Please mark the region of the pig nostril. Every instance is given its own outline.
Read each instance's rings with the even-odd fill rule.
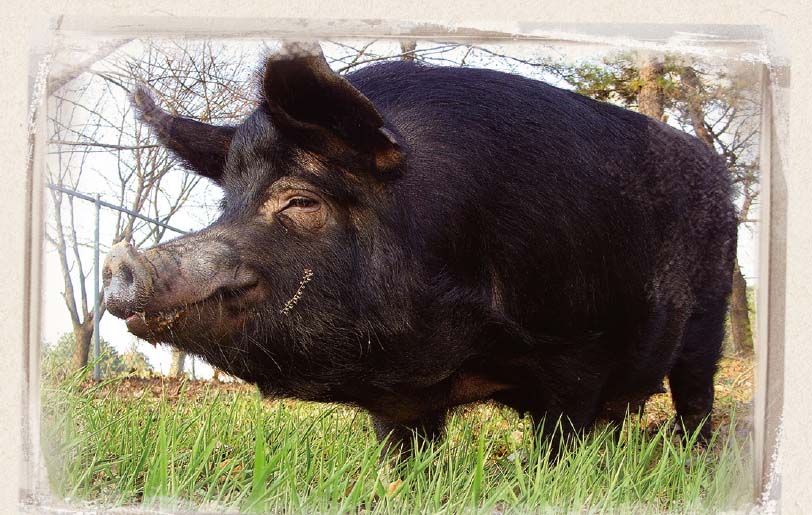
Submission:
[[[111,251],[105,263],[102,273],[104,284],[104,296],[107,308],[110,313],[119,318],[126,318],[137,312],[143,311],[153,294],[152,276],[143,264],[142,256],[129,245],[117,244]]]
[[[121,278],[124,283],[129,286],[133,284],[134,277],[131,268],[125,265],[121,269]]]

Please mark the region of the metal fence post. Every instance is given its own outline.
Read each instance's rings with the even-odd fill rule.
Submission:
[[[100,354],[100,332],[99,328],[100,318],[100,301],[99,297],[100,291],[99,285],[100,271],[99,267],[100,251],[100,195],[96,193],[95,200],[95,231],[94,254],[94,294],[93,317],[93,331],[94,357],[95,361],[93,374],[96,381],[100,380],[101,374],[99,358]]]

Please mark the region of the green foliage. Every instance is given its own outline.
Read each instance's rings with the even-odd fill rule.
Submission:
[[[642,85],[639,75],[639,70],[633,61],[631,53],[620,53],[606,58],[599,62],[586,62],[570,67],[566,74],[570,83],[578,93],[598,100],[610,102],[627,107],[636,106],[638,94]]]
[[[447,438],[432,444],[415,443],[419,448],[413,458],[397,464],[379,459],[382,445],[376,442],[367,416],[351,408],[284,401],[268,402],[252,391],[207,389],[190,394],[195,383],[186,383],[177,399],[140,392],[116,392],[101,385],[85,388],[78,376],[44,392],[43,441],[54,494],[71,500],[94,499],[94,506],[133,504],[181,510],[196,506],[205,511],[233,509],[249,512],[286,513],[515,513],[539,512],[640,513],[714,511],[745,503],[751,495],[743,443],[718,434],[707,450],[676,436],[669,425],[648,433],[629,420],[618,434],[603,426],[563,450],[557,465],[549,462],[550,443],[536,439],[528,422],[509,410],[486,405],[457,411],[450,417]]]
[[[150,375],[152,368],[144,354],[132,349],[122,355],[108,342],[102,338],[100,342],[100,371],[102,377],[114,377],[122,374],[131,373],[138,375]],[[44,344],[42,350],[42,358],[41,362],[43,377],[63,379],[71,368],[73,356],[76,348],[74,333],[70,332],[61,335],[55,344]],[[91,362],[93,352],[91,347]]]
[[[146,356],[133,347],[121,355],[121,360],[124,367],[124,372],[140,377],[149,377],[153,375],[154,371]]]
[[[44,375],[52,376],[63,370],[69,370],[75,349],[76,345],[73,333],[63,333],[54,344],[47,342],[43,342],[41,360],[41,365]]]

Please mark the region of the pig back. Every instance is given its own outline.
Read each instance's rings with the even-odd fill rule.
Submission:
[[[389,186],[402,215],[398,229],[414,257],[418,255],[432,283],[479,293],[484,301],[533,333],[585,335],[621,328],[644,316],[652,302],[675,295],[701,297],[705,291],[724,286],[735,247],[735,222],[728,175],[721,160],[699,140],[647,117],[530,79],[488,70],[442,68],[406,63],[391,63],[367,68],[347,78],[373,102],[404,143],[407,156],[405,173]]]

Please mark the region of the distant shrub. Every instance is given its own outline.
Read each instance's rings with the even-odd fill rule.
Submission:
[[[112,377],[124,374],[134,374],[140,376],[148,376],[152,374],[152,367],[144,354],[133,348],[121,355],[108,341],[100,339],[100,371],[102,377]],[[71,370],[72,360],[76,345],[74,334],[69,332],[61,335],[55,344],[49,344],[45,342],[42,348],[42,357],[41,366],[43,377],[49,377],[59,379],[64,378]],[[91,363],[93,361],[91,349]]]

